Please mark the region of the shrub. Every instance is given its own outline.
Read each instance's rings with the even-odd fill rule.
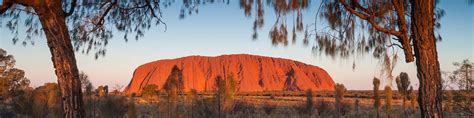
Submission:
[[[168,116],[169,117],[175,117],[179,114],[177,111],[178,94],[182,91],[184,83],[182,75],[182,71],[175,65],[172,69],[170,74],[167,79],[163,88],[166,91],[167,95]]]
[[[129,105],[128,107],[128,111],[126,112],[127,118],[137,118],[138,116],[137,112],[138,112],[136,107],[134,98],[132,97],[130,97]]]
[[[443,103],[445,103],[444,108],[448,114],[449,117],[449,114],[451,114],[453,110],[453,104],[452,106],[453,100],[453,96],[452,92],[448,91],[443,92],[447,95],[445,95],[446,97],[446,101]]]
[[[335,90],[336,94],[335,92],[336,105],[337,115],[340,116],[342,111],[341,112],[342,108],[342,102],[344,98],[344,96],[347,90],[344,86],[343,84],[336,84],[335,88],[336,92]]]
[[[265,102],[262,107],[263,109],[267,115],[271,114],[276,108],[278,106],[268,103],[270,102]]]
[[[408,93],[412,91],[409,91],[408,86],[409,88],[410,84],[409,78],[407,73],[403,72],[401,72],[399,76],[396,79],[397,86],[398,90],[399,93],[401,98],[402,98],[402,107],[404,111],[405,115],[405,118],[407,114],[406,113],[406,103],[407,99],[410,94],[411,93]]]
[[[328,107],[330,107],[328,102],[324,101],[324,99],[320,100],[316,103],[318,103],[316,106],[317,112],[318,110],[318,115],[321,116],[325,116],[325,115],[330,113],[330,108]]]
[[[216,111],[217,108],[215,107],[214,103],[215,103],[214,99],[206,98],[202,98],[204,99],[200,99],[196,100],[196,110],[195,108],[196,114],[194,115],[198,118],[202,118],[213,117],[217,116]]]
[[[374,92],[374,107],[378,118],[380,115],[380,106],[381,106],[379,89],[380,81],[379,79],[374,77],[373,81],[374,89],[373,88]]]
[[[195,112],[195,107],[196,101],[198,98],[197,90],[195,89],[191,89],[187,95],[187,97],[186,97],[190,104],[189,105],[190,110],[189,111],[188,113],[191,117],[194,116]]]
[[[156,101],[157,102],[158,102],[160,93],[159,89],[157,85],[151,84],[152,85],[147,85],[143,88],[142,93],[142,97],[147,100],[151,102],[152,103]]]
[[[340,105],[341,105],[340,110],[340,114],[344,116],[345,115],[351,112],[352,111],[351,107],[352,109],[352,104],[351,103],[347,101],[342,101]]]
[[[355,101],[354,109],[356,110],[356,114],[355,112],[356,116],[359,116],[359,109],[361,108],[360,105],[360,101],[361,100],[357,99]]]
[[[385,93],[386,97],[384,98],[386,98],[385,103],[386,101],[385,108],[386,112],[389,118],[391,116],[392,112],[392,100],[393,96],[391,87],[387,85],[386,87],[385,85]]]
[[[223,79],[221,76],[217,76],[215,79],[216,82],[215,83],[217,88],[216,99],[218,107],[218,108],[219,118],[222,111],[230,111],[231,107],[233,106],[233,102],[235,94],[236,88],[236,83],[235,78],[233,74],[230,74],[226,77],[228,78]]]
[[[63,114],[61,104],[61,96],[60,92],[59,87],[56,83],[47,83],[42,86],[36,88],[33,93],[33,112],[34,116],[41,117],[61,117]]]
[[[125,116],[125,115],[129,109],[130,102],[127,101],[126,97],[118,96],[112,96],[108,97],[105,97],[99,101],[99,109],[101,113],[100,115],[101,117],[110,118],[116,118]]]
[[[314,108],[313,97],[312,90],[310,89],[308,89],[306,93],[306,103],[305,112],[311,116],[313,113],[313,106]]]

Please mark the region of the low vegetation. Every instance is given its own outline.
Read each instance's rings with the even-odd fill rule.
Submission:
[[[143,87],[141,93],[135,94],[121,93],[122,86],[116,85],[110,94],[108,85],[103,85],[96,88],[90,83],[86,74],[81,72],[80,78],[83,86],[83,98],[86,109],[86,117],[99,117],[112,118],[125,117],[129,118],[148,117],[194,118],[209,117],[292,117],[402,117],[420,117],[416,99],[418,92],[411,87],[407,73],[401,73],[397,78],[397,90],[392,90],[391,86],[385,86],[383,91],[379,90],[380,80],[376,78],[373,79],[374,89],[363,91],[347,90],[343,84],[336,84],[335,91],[314,91],[310,90],[297,92],[293,91],[241,92],[237,92],[236,86],[238,78],[232,74],[224,76],[217,76],[216,81],[217,87],[215,91],[205,92],[199,92],[193,89],[189,91],[184,91],[181,71],[178,67],[174,66],[166,83],[163,87],[148,85]],[[13,67],[14,63],[13,58],[1,54],[0,77],[0,117],[49,117],[53,118],[62,117],[61,94],[59,87],[56,83],[48,83],[35,88],[30,87],[28,79],[24,77],[24,72]],[[447,117],[472,117],[473,97],[471,82],[468,78],[473,76],[465,72],[472,72],[472,63],[466,61],[461,64],[457,64],[460,68],[450,75],[449,81],[445,82],[450,87],[458,87],[460,90],[445,90],[444,113]],[[380,112],[382,107],[384,112]]]

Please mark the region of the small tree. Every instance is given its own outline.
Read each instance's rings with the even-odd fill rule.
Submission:
[[[30,81],[30,80],[25,77],[25,73],[24,71],[20,69],[14,68],[16,62],[13,56],[14,55],[8,55],[6,51],[0,48],[0,100],[1,100],[3,96],[3,99],[11,99],[17,96],[24,90],[29,87]]]
[[[233,74],[229,74],[226,79],[224,79],[219,75],[215,78],[216,90],[216,98],[218,109],[218,116],[220,117],[223,110],[227,111],[228,110],[233,106],[233,101],[236,90],[236,84],[235,77]]]
[[[220,75],[215,78],[216,83],[215,81],[215,83],[217,88],[216,89],[217,93],[216,91],[216,98],[218,110],[217,113],[218,111],[218,117],[222,117],[221,116],[222,103],[223,93],[225,93],[225,82]]]
[[[157,102],[159,99],[160,92],[158,86],[153,84],[149,84],[151,85],[147,85],[143,88],[142,93],[142,97],[149,101],[149,102],[154,103],[152,102]]]
[[[168,117],[174,117],[178,115],[177,111],[176,113],[178,98],[178,92],[182,90],[179,89],[184,85],[180,80],[184,80],[182,78],[182,72],[175,64],[172,69],[170,74],[167,79],[166,84],[165,82],[164,88],[168,96],[168,103],[167,101],[168,107]]]
[[[86,73],[81,71],[79,74],[79,79],[81,83],[82,90],[84,103],[85,112],[84,116],[87,117],[95,117],[96,105],[96,101],[93,96],[93,86],[89,79],[89,77]],[[101,86],[102,88],[100,89],[103,89],[103,87]]]
[[[88,75],[84,72],[81,71],[79,75],[79,77],[81,84],[82,89],[84,97],[88,97],[92,95],[92,92],[93,86],[89,79]]]
[[[459,89],[463,91],[471,91],[473,87],[474,77],[473,79],[474,69],[473,70],[474,63],[469,60],[470,59],[466,59],[461,62],[456,62],[452,64],[458,68],[454,71],[453,70],[453,74],[451,77],[452,82],[456,84]]]
[[[310,114],[308,115],[311,116],[312,116],[314,107],[313,94],[311,89],[308,89],[306,93],[306,105],[305,109],[306,113]]]
[[[386,97],[385,103],[386,101],[385,108],[386,112],[389,118],[390,116],[391,118],[392,107],[392,103],[393,95],[391,87],[387,85],[384,90],[385,90],[385,97],[386,95],[385,99]]]
[[[195,111],[194,112],[195,105],[195,101],[199,98],[197,98],[198,96],[197,91],[196,89],[192,89],[188,92],[187,97],[188,101],[189,99],[190,104],[190,108],[189,113],[190,111],[190,117],[192,118],[196,115],[194,115]]]
[[[402,98],[402,107],[404,111],[405,117],[407,117],[406,108],[406,103],[407,99],[410,94],[408,88],[410,85],[410,83],[409,78],[407,73],[403,72],[401,72],[399,76],[396,79],[397,86],[398,90],[399,93],[401,98]]]
[[[344,96],[347,90],[346,89],[344,85],[342,84],[338,84],[340,83],[336,84],[335,89],[336,90],[335,93],[336,91],[335,96],[336,102],[337,116],[340,117],[341,117],[342,102],[344,98]]]
[[[373,81],[374,89],[373,88],[374,92],[374,107],[376,110],[377,118],[381,117],[380,116],[379,114],[380,110],[380,106],[381,106],[379,89],[380,81],[379,79],[374,77]]]
[[[234,74],[229,74],[226,79],[224,85],[225,83],[224,87],[226,89],[223,91],[225,95],[224,100],[224,110],[229,110],[233,104],[234,99],[236,90],[236,83]]]
[[[455,91],[454,92],[454,97],[453,101],[455,105],[454,110],[459,111],[460,111],[460,113],[470,114],[470,115],[474,114],[474,113],[471,106],[473,98],[472,100],[469,94],[473,93],[474,89],[473,90],[474,87],[472,83],[474,82],[474,67],[473,69],[474,63],[467,59],[466,59],[461,62],[455,62],[453,65],[457,67],[452,73],[452,74],[449,79],[459,90]]]

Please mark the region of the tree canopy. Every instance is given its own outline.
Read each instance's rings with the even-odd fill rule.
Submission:
[[[6,51],[0,48],[0,96],[5,98],[12,97],[13,97],[19,94],[19,92],[28,88],[30,83],[30,80],[25,77],[25,73],[22,69],[14,68],[16,62],[13,56],[12,55],[8,55]]]
[[[166,26],[162,19],[161,9],[170,5],[172,1],[168,0],[161,1],[157,0],[143,0],[135,1],[113,0],[90,1],[84,0],[63,0],[61,2],[69,32],[73,45],[75,51],[88,54],[91,51],[95,53],[95,58],[105,55],[107,46],[109,41],[113,36],[115,31],[124,33],[123,37],[125,41],[129,40],[130,34],[134,35],[135,40],[144,35],[144,32],[154,25],[164,25],[166,30]],[[41,7],[40,3],[31,2],[19,0],[4,0],[0,8],[0,18],[6,21],[5,26],[15,35],[12,39],[13,43],[15,44],[19,42],[24,45],[35,44],[34,38],[43,35],[41,30],[42,26],[39,21],[35,7]],[[20,28],[21,24],[26,27],[25,36],[19,36]]]

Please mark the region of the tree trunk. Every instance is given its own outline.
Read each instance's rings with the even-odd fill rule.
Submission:
[[[416,57],[417,75],[419,79],[419,96],[418,98],[421,114],[423,118],[437,118],[442,117],[442,107],[441,103],[442,99],[442,90],[440,70],[437,53],[436,46],[436,41],[434,33],[434,10],[435,2],[432,0],[411,0],[412,8],[412,22],[412,32],[415,56]]]
[[[62,103],[65,118],[82,118],[84,114],[83,103],[81,89],[81,85],[80,81],[73,48],[71,42],[67,26],[66,26],[64,13],[61,5],[61,1],[57,0],[53,0],[51,1],[45,1],[40,5],[36,5],[34,9],[38,15],[42,25],[43,30],[46,35],[48,46],[50,50],[54,67],[61,93]]]

